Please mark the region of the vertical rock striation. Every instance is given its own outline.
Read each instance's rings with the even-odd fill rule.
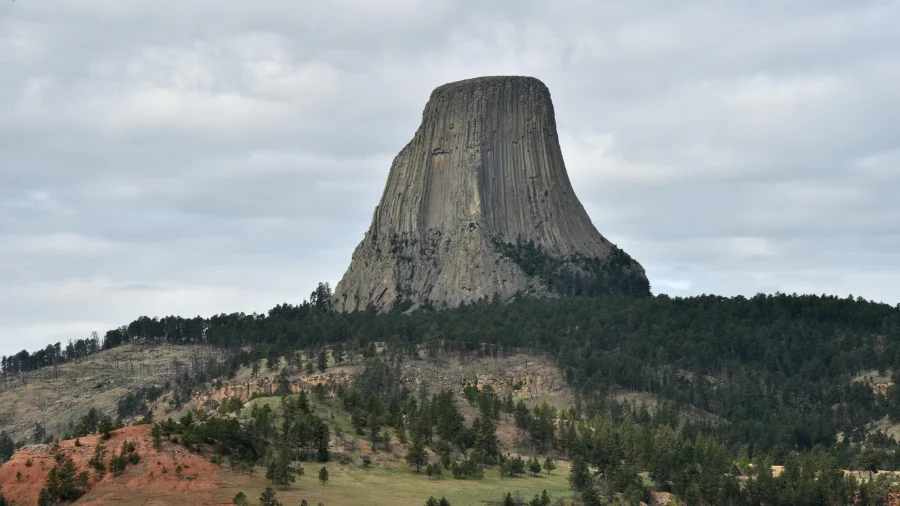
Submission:
[[[452,306],[497,295],[506,301],[518,292],[540,295],[619,293],[648,294],[650,289],[642,267],[608,241],[595,229],[571,187],[560,150],[549,89],[535,77],[481,77],[443,85],[434,90],[425,108],[421,124],[414,137],[394,159],[380,203],[376,208],[370,228],[353,254],[351,265],[337,286],[334,300],[339,311],[404,308],[427,302],[439,306]]]

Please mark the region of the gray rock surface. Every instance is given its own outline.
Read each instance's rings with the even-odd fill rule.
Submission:
[[[394,159],[383,194],[368,232],[353,254],[351,265],[336,288],[334,301],[338,310],[349,311],[374,307],[385,311],[401,303],[416,305],[428,300],[438,306],[454,306],[498,294],[505,301],[519,291],[542,295],[552,294],[544,280],[526,274],[520,266],[499,251],[498,243],[532,242],[546,255],[563,260],[576,255],[605,260],[617,249],[595,229],[569,182],[558,140],[553,107],[548,88],[538,78],[502,76],[477,78],[446,84],[434,90],[425,108],[421,124],[413,138]],[[642,267],[628,258],[628,268],[646,280]]]

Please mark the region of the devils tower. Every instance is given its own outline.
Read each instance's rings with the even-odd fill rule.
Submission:
[[[595,228],[570,185],[557,136],[553,105],[547,86],[533,77],[500,76],[477,78],[446,84],[433,91],[423,113],[422,121],[412,140],[401,150],[392,163],[385,188],[368,232],[355,250],[349,268],[337,286],[334,299],[338,311],[404,309],[426,303],[440,308],[497,296],[506,301],[518,293],[546,296],[589,294],[649,294],[649,284],[642,267],[605,238]]]

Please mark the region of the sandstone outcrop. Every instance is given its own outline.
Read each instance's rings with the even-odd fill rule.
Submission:
[[[334,302],[339,311],[404,308],[426,303],[446,307],[496,296],[506,300],[521,292],[539,295],[594,293],[650,293],[643,268],[597,232],[576,196],[568,178],[556,132],[554,112],[549,90],[541,81],[530,77],[503,76],[478,78],[446,84],[434,90],[424,110],[422,122],[414,136],[393,161],[380,204],[376,207],[369,231],[353,253],[351,265],[336,288]]]

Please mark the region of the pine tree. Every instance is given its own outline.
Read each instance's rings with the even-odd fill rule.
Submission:
[[[277,387],[274,393],[274,395],[282,397],[282,399],[291,394],[290,387],[290,381],[287,375],[286,369],[282,369],[279,373],[276,379]]]
[[[380,431],[380,427],[377,420],[374,416],[369,416],[370,428],[370,438],[369,438],[372,448],[375,449],[381,440]]]
[[[416,468],[416,473],[420,473],[421,467],[428,464],[428,456],[423,443],[418,439],[413,442],[408,451],[405,458],[408,465]]]
[[[440,463],[436,462],[437,463],[429,463],[426,467],[426,474],[429,478],[433,478],[440,479],[443,474],[443,469]]]
[[[292,469],[290,451],[286,443],[280,441],[277,455],[273,459],[267,466],[266,478],[270,480],[275,485],[280,486],[286,490],[291,484],[296,481],[296,472]]]
[[[604,504],[602,499],[598,491],[590,484],[582,493],[582,504],[585,506],[601,506]]]
[[[344,346],[340,341],[332,346],[332,355],[335,365],[339,364],[343,361],[345,357]]]
[[[74,462],[71,458],[67,458],[59,469],[58,476],[58,489],[57,496],[64,501],[71,501],[76,499],[82,495],[85,491],[79,488],[76,475],[77,471]]]
[[[277,369],[280,362],[280,358],[277,354],[271,351],[270,352],[266,359],[266,368],[271,372],[275,372]]]
[[[317,357],[317,367],[320,372],[324,372],[327,368],[327,353],[323,348],[319,353]]]
[[[529,469],[533,476],[536,476],[541,473],[542,467],[540,461],[536,457],[532,457],[529,461],[528,465]]]
[[[58,503],[57,498],[52,496],[46,487],[40,490],[38,500],[38,506],[52,506]]]
[[[315,427],[313,433],[314,441],[317,451],[317,460],[320,462],[326,462],[330,460],[329,441],[330,443],[330,430],[325,422],[317,418],[318,422]]]
[[[96,445],[94,453],[90,461],[88,462],[90,466],[94,468],[97,473],[101,478],[105,474],[106,468],[104,461],[104,446],[101,442],[101,444]]]
[[[114,423],[109,416],[105,416],[101,418],[97,425],[97,431],[102,434],[102,439],[105,440],[109,439],[111,436],[111,431],[115,429]]]
[[[499,443],[496,434],[496,427],[492,420],[488,417],[484,417],[480,419],[476,418],[473,422],[472,427],[476,434],[474,448],[477,453],[482,456],[483,463],[488,464],[493,464],[497,463],[499,456]]]
[[[282,503],[276,500],[276,494],[275,490],[270,487],[266,487],[266,488],[260,496],[259,500],[260,506],[282,506]]]
[[[46,431],[44,427],[41,423],[37,422],[34,429],[33,434],[34,443],[39,444],[43,443],[46,437]]]
[[[309,414],[312,412],[310,406],[309,397],[306,390],[301,390],[297,398],[297,406],[300,412],[304,414]]]
[[[322,485],[325,485],[328,481],[329,477],[329,473],[326,467],[323,466],[318,473],[318,478]]]
[[[161,446],[161,429],[159,424],[154,424],[151,430],[151,435],[153,439],[153,449],[159,450]]]
[[[556,469],[556,465],[552,458],[549,456],[547,456],[544,461],[543,465],[543,469],[549,474],[555,469]]]
[[[39,497],[39,504],[44,505],[55,504],[60,501],[74,501],[83,495],[87,490],[89,478],[86,472],[78,473],[73,460],[69,457],[62,460],[61,464],[54,466],[49,472],[44,487],[41,489]]]
[[[573,460],[572,466],[570,471],[569,480],[571,487],[578,492],[582,492],[592,485],[592,479],[586,461],[580,456],[576,456]]]

